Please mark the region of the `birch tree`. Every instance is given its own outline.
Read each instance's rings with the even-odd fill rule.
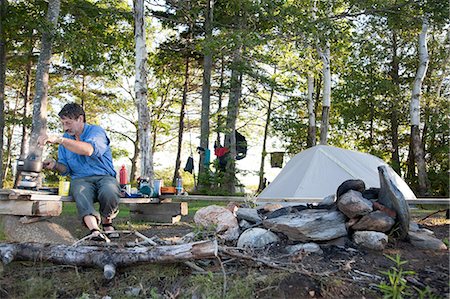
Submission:
[[[415,161],[417,165],[419,189],[419,195],[423,196],[429,194],[429,185],[423,148],[420,135],[420,99],[422,84],[427,71],[429,60],[427,46],[427,39],[428,21],[427,16],[423,18],[422,30],[418,39],[419,44],[418,46],[419,64],[412,89],[412,93],[410,107],[411,129],[411,143]]]
[[[307,89],[308,95],[307,99],[308,115],[308,128],[307,147],[311,147],[316,145],[316,127],[315,110],[314,87],[314,79],[313,75],[311,71],[309,71],[307,77]]]
[[[60,11],[60,0],[49,0],[48,5],[48,9],[46,17],[47,25],[42,33],[41,44],[41,49],[37,64],[35,86],[35,96],[33,102],[32,131],[31,132],[29,150],[35,154],[38,157],[42,158],[42,154],[43,148],[37,146],[37,138],[47,130],[47,110],[48,90],[49,70],[51,58],[52,43],[56,32],[56,28]]]
[[[147,74],[146,63],[147,59],[146,42],[144,11],[144,0],[134,0],[135,41],[135,51],[136,55],[135,66],[135,101],[138,113],[138,132],[140,144],[139,152],[141,161],[140,166],[140,171],[141,177],[153,178],[153,161],[151,139],[151,131],[150,110],[147,101]]]

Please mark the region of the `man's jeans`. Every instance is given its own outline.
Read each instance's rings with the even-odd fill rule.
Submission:
[[[117,217],[120,198],[120,188],[116,178],[109,175],[104,175],[102,176],[92,176],[74,179],[71,181],[70,192],[76,203],[79,215],[84,224],[83,218],[88,215],[92,215],[97,218],[98,224],[101,221],[100,216],[112,219]],[[100,213],[97,212],[94,207],[94,202],[99,202],[100,206]]]

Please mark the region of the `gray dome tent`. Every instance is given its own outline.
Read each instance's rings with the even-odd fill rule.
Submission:
[[[390,166],[382,160],[370,154],[329,146],[322,145],[318,145],[301,152],[292,158],[273,181],[257,196],[257,200],[264,201],[299,198],[300,199],[321,199],[331,194],[335,194],[337,189],[340,184],[349,179],[360,179],[364,181],[367,189],[371,187],[380,188],[380,183],[377,166],[385,165],[393,174],[394,182],[401,192],[405,195],[405,199],[415,199],[416,197],[412,191],[399,175],[394,172]]]

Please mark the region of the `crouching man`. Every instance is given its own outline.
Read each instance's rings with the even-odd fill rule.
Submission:
[[[84,224],[91,232],[92,239],[98,241],[109,241],[105,234],[111,238],[120,237],[112,225],[113,219],[117,216],[120,197],[120,189],[113,166],[112,156],[110,146],[110,141],[104,129],[99,126],[87,124],[84,109],[76,103],[70,103],[65,105],[58,114],[64,130],[64,136],[50,136],[45,133],[38,138],[38,145],[43,146],[47,143],[58,144],[58,161],[49,158],[42,163],[44,168],[57,171],[63,176],[70,175],[71,179],[70,194],[76,202],[78,213]],[[98,200],[100,207],[99,212],[95,211],[94,204]],[[99,229],[101,223],[104,233]]]

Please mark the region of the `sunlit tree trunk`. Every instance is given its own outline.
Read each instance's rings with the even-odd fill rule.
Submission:
[[[308,84],[308,104],[307,102],[308,110],[308,129],[307,146],[308,148],[316,145],[316,127],[315,110],[314,89],[314,80],[313,75],[310,71],[308,74],[307,80]]]
[[[151,139],[151,126],[150,111],[147,99],[147,71],[146,64],[147,58],[145,29],[144,10],[144,0],[134,0],[135,41],[135,73],[135,97],[138,114],[138,130],[140,145],[140,157],[141,161],[140,166],[140,176],[153,179],[153,161]]]
[[[187,97],[189,81],[189,56],[187,56],[185,63],[185,80],[184,85],[181,105],[179,119],[178,139],[177,152],[174,174],[172,182],[173,186],[176,186],[176,179],[181,177],[180,174],[181,156],[182,144],[183,140],[184,126],[185,108],[187,101]]]
[[[31,89],[32,83],[31,85],[32,76],[33,56],[34,40],[32,31],[30,31],[30,42],[28,51],[26,68],[25,77],[25,82],[23,100],[23,115],[24,119],[29,117],[28,116],[30,108]],[[27,156],[28,152],[29,140],[28,128],[29,126],[27,122],[22,122],[22,132],[20,148],[20,153],[19,157],[23,159]],[[14,187],[17,187],[18,182],[20,177],[18,171],[15,176]]]
[[[47,25],[42,35],[41,44],[41,49],[36,70],[35,90],[35,95],[33,103],[33,109],[32,126],[30,140],[29,151],[34,153],[38,157],[42,158],[42,154],[43,148],[37,146],[38,137],[47,130],[47,110],[48,90],[49,70],[51,57],[52,43],[56,30],[60,9],[60,0],[49,0],[48,4],[47,21]]]
[[[429,184],[424,156],[424,151],[420,136],[420,130],[419,126],[420,122],[420,97],[422,85],[428,66],[429,60],[427,46],[427,40],[428,21],[426,17],[423,19],[422,30],[419,36],[419,45],[418,49],[419,57],[419,64],[413,85],[410,106],[411,129],[412,149],[417,166],[419,190],[419,195],[424,196],[429,194]]]
[[[229,159],[227,160],[226,169],[224,177],[224,189],[232,194],[235,193],[236,175],[235,159],[236,155],[236,140],[235,135],[236,125],[239,109],[242,85],[242,73],[240,70],[240,65],[242,61],[242,44],[235,49],[233,54],[232,69],[230,83],[230,95],[227,109],[226,132],[226,136],[224,144],[230,150]]]
[[[3,188],[3,179],[2,181],[4,170],[1,161],[3,161],[3,140],[5,124],[4,106],[5,96],[4,89],[5,91],[6,77],[6,39],[4,31],[4,25],[7,9],[8,2],[5,0],[0,0],[0,131],[1,135],[0,142],[0,188]]]
[[[204,148],[205,150],[209,148],[210,121],[210,99],[211,77],[213,58],[211,47],[206,47],[204,52],[203,71],[202,96],[201,124],[200,139],[200,147]],[[199,164],[198,187],[200,189],[204,188],[209,183],[208,176],[209,168],[205,164],[205,155],[200,155]],[[205,19],[205,26],[206,40],[212,36],[212,26],[213,16],[214,0],[207,0],[207,7]]]

